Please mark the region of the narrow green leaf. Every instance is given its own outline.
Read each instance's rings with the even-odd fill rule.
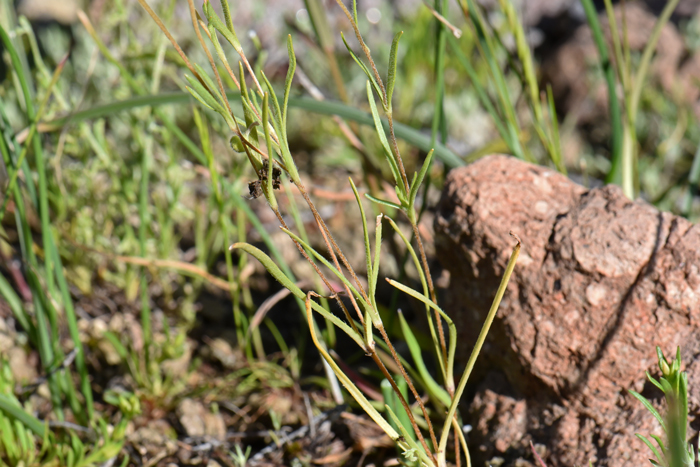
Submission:
[[[32,336],[35,332],[33,323],[31,319],[24,309],[22,302],[13,288],[1,273],[0,275],[0,296],[4,298],[6,302],[12,311],[15,318],[23,329]]]
[[[287,47],[289,59],[289,65],[286,77],[285,84],[284,98],[282,110],[282,126],[284,133],[284,138],[287,139],[286,126],[287,128],[287,115],[289,98],[291,90],[292,82],[296,68],[296,58],[293,47],[292,39],[291,35],[288,35],[287,40]]]
[[[641,402],[654,417],[655,417],[662,427],[665,432],[666,429],[666,425],[662,417],[659,413],[644,396],[632,390],[629,390],[630,395],[631,394]]]
[[[17,420],[18,420],[40,437],[44,437],[46,430],[45,425],[35,417],[27,412],[18,404],[16,400],[13,401],[10,397],[4,394],[0,394],[0,410],[4,411],[9,416]]]
[[[377,94],[381,100],[383,95],[379,86],[376,81],[374,76],[362,61],[356,55],[352,50],[346,40],[342,32],[341,33],[341,37],[348,51],[357,64],[359,65],[370,81],[372,86]]]
[[[243,65],[240,61],[239,64],[239,80],[241,88],[242,104],[246,127],[250,132],[250,138],[254,144],[257,144],[259,140],[256,123],[257,119],[250,106],[250,99],[247,87],[245,83],[245,73]],[[257,162],[258,157],[256,153],[252,158]],[[255,167],[256,171],[261,170],[262,164],[258,167]]]
[[[636,76],[633,81],[629,105],[632,118],[636,120],[636,116],[638,109],[642,91],[650,64],[662,31],[678,4],[680,0],[669,0],[664,7],[654,26],[648,41],[645,46]]]
[[[426,296],[415,290],[391,279],[387,278],[387,280],[392,286],[424,303],[424,304],[437,311],[448,324],[449,332],[449,345],[447,367],[447,374],[449,379],[452,375],[451,370],[454,365],[454,358],[456,349],[457,333],[456,327],[452,319],[437,305]]]
[[[283,114],[273,88],[270,82],[262,70],[261,75],[270,95],[270,99],[272,103],[274,112],[277,118],[272,118],[273,127],[279,139],[279,146],[282,160],[287,169],[290,178],[296,183],[301,183],[296,165],[290,151],[287,139],[286,138],[286,130],[283,126]]]
[[[334,33],[332,32],[327,19],[324,5],[322,0],[304,0],[305,7],[309,14],[310,20],[319,44],[324,51],[333,51],[334,47]]]
[[[224,16],[225,22],[227,27],[231,32],[235,34],[234,28],[231,17],[230,11],[230,7],[227,0],[220,0],[220,2]]]
[[[270,132],[269,117],[269,93],[267,92],[263,95],[262,117],[264,133],[268,154],[268,175],[266,183],[266,197],[272,209],[276,211],[278,208],[278,203],[277,203],[273,188],[274,158],[274,150],[272,143]]]
[[[406,207],[409,205],[408,199],[405,194],[401,187],[401,184],[395,186],[395,193],[401,204],[401,206]]]
[[[549,111],[549,115],[551,123],[551,138],[553,149],[550,153],[550,156],[555,164],[555,165],[560,172],[565,175],[567,174],[566,168],[562,162],[561,147],[560,135],[558,119],[554,99],[551,85],[547,84],[547,96]]]
[[[40,132],[56,131],[61,129],[68,124],[112,115],[116,113],[144,106],[151,106],[156,107],[156,113],[171,132],[199,159],[202,154],[196,145],[190,145],[181,130],[168,119],[164,115],[158,107],[164,105],[185,103],[189,102],[189,92],[173,92],[154,95],[139,96],[98,106],[84,110],[38,125]],[[364,125],[375,125],[372,115],[354,107],[342,103],[329,100],[321,101],[303,97],[290,97],[288,106],[323,115],[336,115],[342,118]],[[448,148],[440,143],[432,145],[429,137],[419,130],[398,122],[394,122],[394,129],[397,137],[426,152],[434,148],[436,157],[451,168],[465,165],[464,161]],[[232,101],[237,101],[241,99],[240,92],[228,91],[227,98]],[[380,119],[384,128],[388,129],[388,122],[384,119]]]
[[[388,207],[400,210],[402,209],[401,206],[389,201],[377,198],[373,196],[368,193],[365,193],[365,197],[374,202],[378,204],[384,205]]]
[[[409,209],[413,209],[416,197],[419,189],[429,168],[430,168],[434,151],[432,149],[427,155],[422,167],[416,178],[413,181],[412,185],[410,189],[409,198]]]
[[[663,441],[658,435],[653,434],[649,435],[656,441],[658,445],[661,450],[661,453],[663,457],[660,459],[665,459],[668,455],[668,450],[665,445]]]
[[[443,356],[433,320],[433,316],[430,313],[431,306],[425,302],[426,316],[435,354],[437,358],[442,375],[445,381],[449,381],[453,380],[453,368],[447,368]],[[423,290],[423,296],[429,297],[429,291],[425,274],[420,261],[415,250],[408,239],[394,221],[393,219],[387,216],[390,224],[403,241],[405,246],[413,261],[421,282]],[[457,345],[455,343],[450,342],[450,346]]]
[[[210,2],[204,1],[203,10],[208,22],[212,24],[233,47],[239,55],[244,53],[241,45],[235,33],[232,23],[230,24],[230,28],[223,23],[214,10]],[[229,22],[230,18],[228,18]]]
[[[357,290],[350,281],[346,278],[342,272],[338,271],[336,267],[322,255],[294,233],[286,229],[282,228],[281,230],[288,234],[293,239],[303,246],[304,249],[333,272],[333,274],[347,286],[348,286],[353,294],[365,310],[372,308]]]
[[[378,279],[381,251],[382,229],[382,220],[383,214],[379,214],[376,219],[375,238],[375,244],[374,259],[372,265],[372,273],[370,277],[368,277],[369,283],[368,285],[369,289],[369,298],[374,308],[377,309],[376,298],[375,299],[377,281]]]
[[[680,384],[678,397],[678,401],[680,412],[681,420],[679,421],[679,425],[682,430],[680,438],[685,442],[687,426],[688,408],[688,396],[687,391],[688,383],[687,378],[688,376],[686,372],[682,372],[680,375]]]
[[[347,375],[341,369],[318,339],[313,325],[313,321],[311,309],[315,303],[309,296],[305,296],[306,312],[308,322],[313,342],[317,348],[338,378],[339,380],[372,420],[379,425],[382,429],[391,439],[400,444],[399,435],[396,431],[377,411]],[[322,309],[322,307],[318,306],[317,307]]]
[[[196,99],[203,105],[210,110],[218,112],[223,111],[223,110],[201,84],[199,81],[185,74],[185,78],[194,86],[192,87],[186,86],[186,88],[192,96]],[[199,86],[195,85],[195,81]]]
[[[654,445],[644,436],[638,433],[634,434],[636,436],[645,443],[652,452],[659,462],[663,462],[663,458],[658,451]]]
[[[664,390],[662,386],[656,379],[652,377],[648,371],[644,372],[646,373],[648,380],[654,384],[658,389],[662,391]]]
[[[422,350],[413,332],[407,322],[402,312],[399,309],[398,313],[401,327],[404,338],[415,364],[417,370],[421,377],[423,383],[430,394],[446,407],[450,405],[451,400],[449,395],[434,379],[426,367],[422,354]]]
[[[273,108],[273,117],[272,122],[276,132],[279,135],[281,135],[282,111],[279,102],[275,93],[272,85],[266,76],[264,72],[261,71],[261,76],[265,84],[270,95],[270,100],[272,104]]]
[[[220,92],[219,88],[217,85],[203,68],[197,64],[195,64],[194,67],[197,72],[204,81],[209,90],[209,94],[218,102],[220,108],[225,109],[225,104],[224,99]],[[189,84],[192,84],[191,80]]]
[[[366,260],[366,268],[368,278],[372,276],[372,271],[373,267],[372,263],[371,250],[369,239],[368,229],[366,217],[365,212],[360,199],[359,194],[351,176],[349,180],[358,205],[360,210],[363,227],[364,240]],[[372,297],[371,293],[369,297]]]
[[[408,445],[409,449],[404,448],[404,452],[409,451],[409,450],[414,452],[416,456],[427,457],[425,450],[421,444],[417,443],[406,428],[401,423],[399,419],[392,409],[387,405],[385,405],[386,410],[389,415],[399,429],[405,441],[405,445]],[[432,465],[432,461],[430,461],[423,465]]]
[[[661,385],[663,388],[664,394],[665,394],[667,398],[675,396],[674,395],[674,389],[673,387],[667,379],[662,377],[659,381],[660,381]]]
[[[306,300],[306,294],[288,278],[272,260],[272,259],[259,249],[247,243],[236,243],[230,246],[230,250],[237,249],[242,250],[254,257],[262,264],[271,275],[294,295],[302,300]],[[357,343],[359,347],[364,349],[365,343],[360,335],[357,334],[351,327],[336,316],[311,300],[311,307],[342,330]]]
[[[606,178],[606,183],[614,183],[620,185],[622,182],[622,169],[623,163],[622,158],[623,132],[622,115],[616,89],[615,71],[610,60],[607,46],[603,32],[597,15],[597,11],[592,0],[581,0],[587,20],[591,29],[594,41],[598,50],[602,70],[605,77],[608,90],[608,95],[610,111],[612,138],[611,158],[612,166]]]
[[[128,357],[128,351],[125,346],[121,343],[120,339],[111,331],[104,332],[104,336],[114,348],[115,350],[122,360],[126,360]]]
[[[395,35],[392,44],[390,54],[388,73],[387,86],[387,107],[390,112],[392,108],[392,98],[395,82],[396,77],[397,61],[397,54],[399,41],[403,33],[403,30]]]
[[[380,118],[370,86],[369,80],[366,84],[367,96],[375,128],[383,148],[393,176],[395,181],[400,186],[404,185],[400,183],[401,179],[397,163],[393,153],[386,137],[385,131]]]

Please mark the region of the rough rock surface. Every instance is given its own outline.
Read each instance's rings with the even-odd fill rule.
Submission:
[[[700,406],[697,389],[700,385],[700,325],[700,226],[659,210],[641,201],[631,202],[614,186],[586,190],[558,173],[504,156],[491,156],[449,173],[435,219],[436,253],[451,275],[446,306],[459,326],[458,357],[465,363],[493,298],[513,245],[509,229],[520,235],[523,245],[521,255],[472,380],[481,382],[471,393],[472,439],[481,446],[475,464],[499,456],[509,465],[523,465],[523,459],[530,459],[529,441],[546,448],[546,461],[550,467],[579,465],[644,466],[650,454],[634,432],[662,434],[654,419],[626,390],[636,389],[662,406],[661,394],[644,379],[645,369],[656,375],[655,345],[671,356],[679,344],[689,373],[692,421]]]

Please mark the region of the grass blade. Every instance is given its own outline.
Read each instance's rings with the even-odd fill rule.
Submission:
[[[65,125],[106,116],[144,106],[158,107],[164,105],[188,103],[191,95],[187,92],[174,92],[139,96],[98,106],[84,110],[38,125],[39,132],[56,131],[62,129]],[[289,106],[323,115],[336,115],[344,119],[356,122],[363,125],[374,126],[374,121],[372,115],[354,107],[338,102],[328,100],[320,101],[303,97],[289,97]],[[447,147],[438,143],[433,147],[430,143],[430,137],[425,135],[421,131],[395,121],[394,128],[397,137],[426,152],[435,149],[435,156],[451,168],[466,165],[463,161]],[[182,131],[168,119],[156,111],[158,116],[181,142],[185,140],[181,137]],[[241,99],[240,92],[231,91],[226,93],[229,100],[237,101]],[[195,146],[187,148],[198,158],[204,154]],[[383,128],[388,131],[388,123],[385,119],[381,119]],[[270,97],[273,104],[277,98],[273,93]],[[207,161],[203,156],[201,160]]]
[[[615,71],[610,60],[608,50],[598,17],[597,12],[592,0],[581,0],[599,55],[601,67],[606,81],[610,109],[611,129],[612,133],[611,156],[611,168],[606,178],[606,182],[622,185],[622,176],[623,162],[622,158],[623,140],[623,127],[621,110],[616,91]]]
[[[387,83],[387,111],[390,112],[392,111],[392,97],[396,78],[397,58],[398,47],[399,41],[403,34],[403,30],[395,35],[391,46],[389,63]]]
[[[660,424],[664,431],[666,430],[666,425],[662,417],[659,413],[644,396],[632,390],[629,390],[630,394],[631,394],[641,402],[645,407],[657,420]]]
[[[230,249],[239,249],[244,251],[257,259],[276,280],[289,290],[297,297],[303,300],[306,298],[306,294],[289,279],[271,259],[270,257],[256,247],[246,243],[236,243],[231,245]],[[365,344],[361,336],[353,331],[351,327],[313,301],[310,301],[312,308],[323,316],[331,321],[342,330],[348,334],[360,347],[364,349]]]
[[[499,307],[519,255],[521,244],[520,239],[511,232],[511,235],[515,237],[517,244],[514,248],[508,263],[498,290],[494,299],[476,343],[473,349],[463,374],[458,385],[453,399],[446,417],[446,421],[441,436],[438,451],[444,463],[446,449],[451,421],[455,415],[459,401],[462,395],[476,360],[484,343],[489,330]]]
[[[407,322],[403,314],[399,311],[399,319],[404,338],[415,364],[417,370],[426,387],[431,395],[446,407],[450,405],[451,400],[449,394],[437,383],[428,370],[422,356],[422,350],[415,336]]]
[[[10,416],[21,422],[38,436],[43,438],[46,431],[46,426],[34,416],[28,413],[15,401],[5,394],[0,394],[0,409]]]
[[[292,39],[291,35],[288,35],[287,40],[287,47],[289,59],[289,65],[285,82],[285,87],[283,104],[282,109],[282,119],[283,139],[287,141],[286,125],[287,127],[287,115],[289,99],[292,83],[292,82],[296,68],[296,58],[293,47]]]

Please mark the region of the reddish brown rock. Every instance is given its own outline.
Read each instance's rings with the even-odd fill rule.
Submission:
[[[692,388],[700,388],[700,338],[700,228],[681,218],[660,211],[642,201],[629,201],[617,187],[609,186],[589,191],[551,170],[503,156],[491,156],[449,174],[435,220],[436,252],[452,276],[446,304],[463,338],[458,341],[458,356],[465,362],[489,308],[513,245],[509,229],[520,235],[524,246],[472,381],[481,381],[471,405],[473,436],[482,449],[476,456],[484,460],[500,456],[513,466],[521,455],[529,460],[529,441],[546,446],[549,467],[580,465],[639,466],[647,462],[648,450],[633,433],[661,433],[653,418],[627,393],[628,389],[638,390],[661,403],[660,396],[644,380],[645,369],[655,373],[657,344],[669,355],[680,345],[688,367],[691,390],[691,411],[699,411],[700,398]]]

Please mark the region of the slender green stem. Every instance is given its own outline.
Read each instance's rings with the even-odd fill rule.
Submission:
[[[623,136],[624,132],[621,109],[616,89],[615,71],[610,60],[607,47],[600,23],[598,19],[597,12],[592,0],[581,0],[599,54],[600,62],[607,85],[610,112],[612,139],[611,154],[611,168],[606,178],[606,182],[621,185],[623,179],[622,175],[623,169]]]
[[[147,253],[146,246],[150,217],[148,212],[149,198],[149,183],[152,148],[153,142],[152,137],[142,135],[142,153],[140,171],[139,211],[139,227],[138,232],[139,240],[140,256],[145,258]],[[152,340],[151,323],[151,312],[149,302],[147,271],[145,267],[141,271],[141,278],[140,282],[141,294],[141,324],[143,332],[144,346],[147,367],[150,360],[150,345]]]
[[[700,182],[700,145],[698,145],[688,177],[688,188],[683,203],[683,213],[684,217],[689,218],[691,214],[693,199],[697,195]]]
[[[439,465],[445,465],[446,448],[449,432],[449,428],[457,409],[460,400],[472,370],[486,338],[499,307],[517,260],[520,250],[521,244],[520,239],[516,237],[518,243],[513,250],[497,292],[480,333],[478,337],[463,374],[459,382],[451,405],[448,411],[440,440],[438,449]]]

